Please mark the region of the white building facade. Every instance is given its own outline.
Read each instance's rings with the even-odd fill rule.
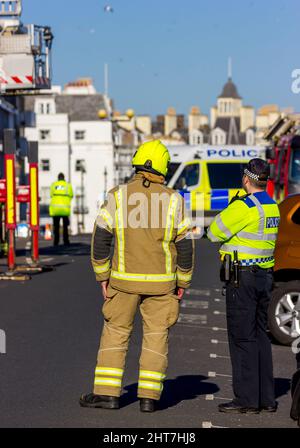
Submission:
[[[86,90],[80,85],[77,92],[75,82],[72,87],[61,92],[57,88],[49,94],[33,98],[26,98],[27,108],[36,111],[36,129],[27,129],[26,133],[29,139],[39,141],[39,173],[41,224],[51,222],[48,214],[50,199],[50,187],[52,182],[56,181],[59,173],[64,173],[66,180],[71,182],[74,193],[74,198],[72,202],[71,229],[71,234],[86,233],[91,233],[98,210],[106,195],[107,191],[114,186],[114,162],[112,128],[111,120],[99,120],[98,113],[100,109],[105,109],[103,96],[90,89]]]

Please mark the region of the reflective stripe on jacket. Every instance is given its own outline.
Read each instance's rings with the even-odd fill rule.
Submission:
[[[95,224],[92,241],[92,264],[98,281],[110,279],[110,283],[113,288],[128,292],[143,294],[166,294],[173,291],[177,285],[186,288],[190,285],[193,268],[193,243],[190,237],[191,223],[186,214],[183,198],[176,192],[158,183],[148,182],[145,187],[145,179],[142,174],[138,174],[126,185],[117,187],[109,192],[107,199],[100,210]],[[109,251],[113,236],[115,240],[114,251],[111,263]]]
[[[49,212],[50,216],[70,216],[71,210],[71,201],[73,197],[73,192],[71,184],[65,181],[57,181],[52,184],[50,190],[51,201],[50,202]]]
[[[246,265],[251,264],[256,264],[262,267],[267,268],[274,266],[274,252],[280,218],[279,210],[275,201],[264,191],[255,193],[237,200],[231,204],[216,217],[210,227],[207,234],[209,239],[214,242],[223,242],[220,251],[221,257],[225,254],[229,254],[233,255],[234,250],[238,251],[238,257],[242,264]]]

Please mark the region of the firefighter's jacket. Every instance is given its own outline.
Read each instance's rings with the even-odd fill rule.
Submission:
[[[109,192],[106,200],[100,209],[95,223],[92,241],[91,258],[97,281],[109,280],[112,287],[120,291],[148,295],[158,295],[167,294],[174,291],[176,287],[188,288],[191,282],[193,269],[193,242],[191,236],[191,223],[185,209],[184,200],[181,195],[159,183],[150,182],[143,173],[137,173],[128,184],[116,187]],[[110,255],[113,241],[114,245],[112,260]]]

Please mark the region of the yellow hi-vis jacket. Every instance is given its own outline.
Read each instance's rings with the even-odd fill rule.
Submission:
[[[73,197],[73,192],[71,184],[63,180],[57,181],[51,184],[50,192],[51,200],[49,210],[50,216],[54,217],[55,216],[70,216],[71,208],[71,201]]]
[[[223,243],[220,249],[221,259],[225,254],[229,254],[233,257],[234,251],[238,251],[238,258],[242,266],[254,265],[258,265],[264,268],[269,268],[274,266],[274,252],[280,218],[279,208],[274,200],[264,191],[245,196],[233,202],[215,218],[210,227],[207,234],[209,239],[214,242],[221,242]]]
[[[92,263],[97,281],[109,280],[113,288],[124,292],[148,295],[160,295],[173,293],[176,287],[188,288],[191,282],[193,269],[193,243],[190,232],[192,224],[186,214],[183,198],[177,192],[157,183],[149,182],[145,187],[145,179],[142,173],[138,173],[127,185],[119,186],[109,192],[107,199],[100,209],[95,224],[92,240]],[[112,260],[110,254],[113,237],[115,242]]]

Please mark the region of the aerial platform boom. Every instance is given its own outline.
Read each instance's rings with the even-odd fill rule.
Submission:
[[[25,25],[21,22],[22,6],[21,0],[0,0],[0,93],[5,94],[13,94],[25,92],[32,90],[49,89],[51,86],[51,51],[53,37],[50,26],[40,26],[31,24]]]

